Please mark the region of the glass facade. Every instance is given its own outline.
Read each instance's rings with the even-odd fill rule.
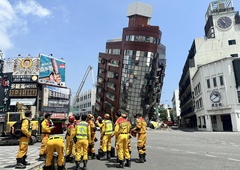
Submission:
[[[150,75],[152,70],[153,60],[155,54],[151,52],[142,51],[130,50],[124,50],[124,55],[122,73],[120,97],[120,108],[121,108],[129,113],[128,114],[129,119],[132,119],[134,114],[139,113],[143,113],[147,103],[142,102],[145,100],[147,94],[147,89],[146,87],[148,83],[148,75]]]

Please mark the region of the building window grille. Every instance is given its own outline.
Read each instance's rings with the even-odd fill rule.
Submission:
[[[237,91],[238,101],[239,104],[240,102],[240,91]]]
[[[238,57],[238,54],[230,54],[231,57]]]
[[[207,88],[208,88],[212,87],[210,85],[210,81],[211,80],[207,79]]]
[[[223,86],[224,85],[223,76],[219,76],[220,85]]]
[[[230,45],[235,45],[236,44],[236,40],[229,40],[228,43]]]
[[[215,88],[217,85],[216,78],[214,76],[213,80],[213,84]]]

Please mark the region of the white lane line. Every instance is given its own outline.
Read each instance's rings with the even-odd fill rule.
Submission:
[[[177,149],[170,149],[173,151],[180,151]]]
[[[240,162],[240,160],[231,158],[228,158],[228,160]]]
[[[186,153],[192,154],[196,154],[196,152],[186,151]]]
[[[152,148],[152,146],[146,146],[146,148]]]
[[[207,154],[204,156],[211,157],[218,157],[216,156]]]
[[[166,148],[158,147],[156,148],[160,149],[164,149]]]
[[[235,143],[230,143],[231,145],[235,145]]]

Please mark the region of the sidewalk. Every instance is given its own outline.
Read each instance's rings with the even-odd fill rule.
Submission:
[[[19,145],[15,145],[13,146],[0,146],[0,170],[4,169],[5,170],[15,170],[16,161],[16,157]],[[32,164],[28,166],[27,166],[26,170],[38,170],[46,163],[43,161],[38,161],[39,156],[40,144],[42,143],[35,143],[34,145],[30,145],[28,149],[28,156],[27,161]]]

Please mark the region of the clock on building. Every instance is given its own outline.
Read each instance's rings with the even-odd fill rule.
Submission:
[[[233,22],[232,23],[232,19],[226,16],[222,16],[224,17],[220,17],[217,21],[217,26],[222,29],[227,29],[231,27]]]
[[[216,103],[220,102],[221,96],[219,92],[217,91],[213,91],[210,95],[210,100],[215,103]]]

